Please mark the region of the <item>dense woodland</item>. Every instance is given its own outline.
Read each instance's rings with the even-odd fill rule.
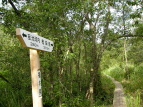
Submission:
[[[143,0],[2,0],[0,7],[0,81],[0,107],[32,107],[31,77],[30,68],[29,49],[23,48],[16,36],[16,28],[21,28],[31,32],[35,32],[39,35],[54,42],[54,48],[52,52],[43,52],[39,51],[40,55],[42,83],[43,107],[103,107],[112,106],[113,100],[114,85],[110,79],[105,75],[110,75],[122,83],[126,96],[128,107],[141,107],[143,104],[143,52],[143,13],[142,15],[143,7]]]

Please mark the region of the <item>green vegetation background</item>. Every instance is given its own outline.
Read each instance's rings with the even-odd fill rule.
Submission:
[[[31,77],[29,59],[29,50],[22,47],[15,35],[15,28],[22,28],[31,32],[36,32],[41,36],[54,41],[54,49],[52,53],[40,52],[41,71],[42,79],[42,85],[43,103],[44,107],[56,107],[60,106],[67,107],[101,107],[112,106],[114,86],[111,80],[104,75],[109,75],[119,81],[123,84],[128,107],[140,107],[143,103],[143,95],[142,93],[143,89],[142,85],[143,81],[142,77],[143,61],[142,51],[143,45],[143,36],[142,7],[143,2],[140,0],[123,0],[119,1],[113,0],[54,0],[49,1],[43,0],[25,0],[25,2],[17,0],[2,0],[2,5],[0,8],[0,16],[1,20],[0,27],[0,107],[32,107],[31,81]],[[94,93],[90,90],[92,86]]]

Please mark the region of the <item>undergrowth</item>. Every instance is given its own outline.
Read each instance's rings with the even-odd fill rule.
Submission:
[[[142,107],[143,103],[143,84],[142,86],[143,80],[143,64],[139,64],[141,65],[128,65],[128,70],[126,73],[124,67],[117,65],[113,66],[103,72],[108,75],[109,75],[114,78],[116,79],[114,80],[120,81],[122,83],[124,90],[126,98],[127,106],[130,107]]]
[[[115,95],[113,95],[115,87],[115,86],[112,81],[111,79],[104,75],[102,75],[101,80],[102,84],[102,88],[101,92],[99,96],[96,97],[98,97],[95,102],[95,107],[105,107],[109,106],[110,107],[111,106],[112,107],[113,101],[113,96]]]

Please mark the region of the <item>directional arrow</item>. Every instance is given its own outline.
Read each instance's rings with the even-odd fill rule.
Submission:
[[[23,47],[27,47],[27,48],[39,50],[48,52],[52,52],[54,45],[53,41],[47,39],[42,37],[37,34],[35,34],[20,28],[17,28],[16,30],[16,34],[18,38],[23,46]]]
[[[53,44],[50,45],[53,46]]]
[[[27,37],[27,35],[23,33],[22,35],[23,37]]]

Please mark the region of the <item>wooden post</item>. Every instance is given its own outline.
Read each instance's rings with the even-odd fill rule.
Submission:
[[[40,63],[39,54],[37,50],[31,49],[30,50],[30,60],[31,72],[32,86],[32,95],[33,103],[33,107],[43,107],[42,102],[41,90],[39,90],[39,85],[38,81],[39,83],[38,73],[40,70]],[[41,83],[41,80],[40,81]]]
[[[42,101],[42,97],[41,80],[40,66],[40,62],[39,55],[37,50],[39,50],[48,52],[52,52],[54,44],[53,41],[51,41],[45,38],[38,36],[38,34],[32,33],[23,29],[19,28],[17,28],[16,31],[16,35],[20,41],[23,47],[29,48],[30,50],[30,60],[31,72],[32,88],[32,95],[33,103],[33,107],[43,107]]]

